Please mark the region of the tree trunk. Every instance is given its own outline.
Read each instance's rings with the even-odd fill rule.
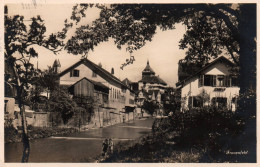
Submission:
[[[14,65],[13,68],[14,73],[17,83],[17,94],[18,100],[20,111],[22,125],[22,129],[23,133],[22,132],[23,149],[23,154],[21,162],[28,162],[30,153],[30,146],[28,134],[27,125],[26,117],[25,113],[25,109],[23,101],[23,87],[20,81],[20,79],[16,69]]]
[[[240,33],[239,39],[240,49],[240,94],[239,107],[238,112],[237,110],[238,115],[245,124],[243,131],[245,133],[239,137],[240,143],[243,149],[249,152],[246,162],[256,162],[256,4],[240,4],[241,17],[239,18],[239,22],[238,29]]]
[[[29,140],[27,127],[27,123],[26,118],[24,105],[23,104],[20,108],[20,112],[22,121],[22,127],[23,133],[22,137],[23,145],[23,151],[22,162],[28,162],[30,153],[30,145]]]
[[[22,124],[22,128],[23,134],[22,132],[23,149],[23,154],[21,162],[28,162],[30,153],[30,146],[28,134],[27,125],[26,117],[25,112],[25,108],[23,102],[23,89],[20,83],[20,81],[18,78],[18,88],[17,95],[19,104],[21,119]]]

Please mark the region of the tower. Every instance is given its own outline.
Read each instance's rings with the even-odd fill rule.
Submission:
[[[149,63],[149,59],[147,62],[147,64],[145,68],[142,72],[142,78],[146,76],[154,76],[155,74],[154,70],[150,67]]]
[[[60,73],[60,66],[61,68],[60,61],[57,59],[56,58],[53,64],[53,68],[52,66],[53,70],[53,72],[56,74]]]

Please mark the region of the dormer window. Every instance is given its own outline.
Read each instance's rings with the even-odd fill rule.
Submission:
[[[75,69],[70,72],[70,77],[79,77],[79,70]]]

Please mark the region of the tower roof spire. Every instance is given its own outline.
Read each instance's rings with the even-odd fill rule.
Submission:
[[[150,67],[149,62],[149,60],[147,60],[147,64],[145,68],[142,72],[143,75],[155,75],[155,74],[154,70]]]

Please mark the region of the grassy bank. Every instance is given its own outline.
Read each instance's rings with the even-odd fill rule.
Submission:
[[[68,134],[77,132],[78,131],[74,128],[68,128],[50,127],[42,127],[44,128],[36,127],[32,127],[28,128],[28,129],[30,141],[32,139],[44,138],[52,136],[59,135]],[[11,127],[7,128],[5,128],[5,143],[21,142],[22,140],[22,134],[20,129],[16,130],[15,128]]]
[[[172,163],[191,162],[195,163],[200,161],[199,160],[203,154],[203,152],[197,149],[193,148],[185,148],[176,146],[174,143],[175,142],[167,141],[162,142],[158,140],[158,136],[154,136],[150,134],[138,140],[119,143],[114,147],[114,153],[105,158],[99,156],[99,162],[103,163],[110,162],[115,162],[119,163],[123,162],[126,163],[130,162],[135,163],[144,162],[148,163],[153,162],[165,162]]]

